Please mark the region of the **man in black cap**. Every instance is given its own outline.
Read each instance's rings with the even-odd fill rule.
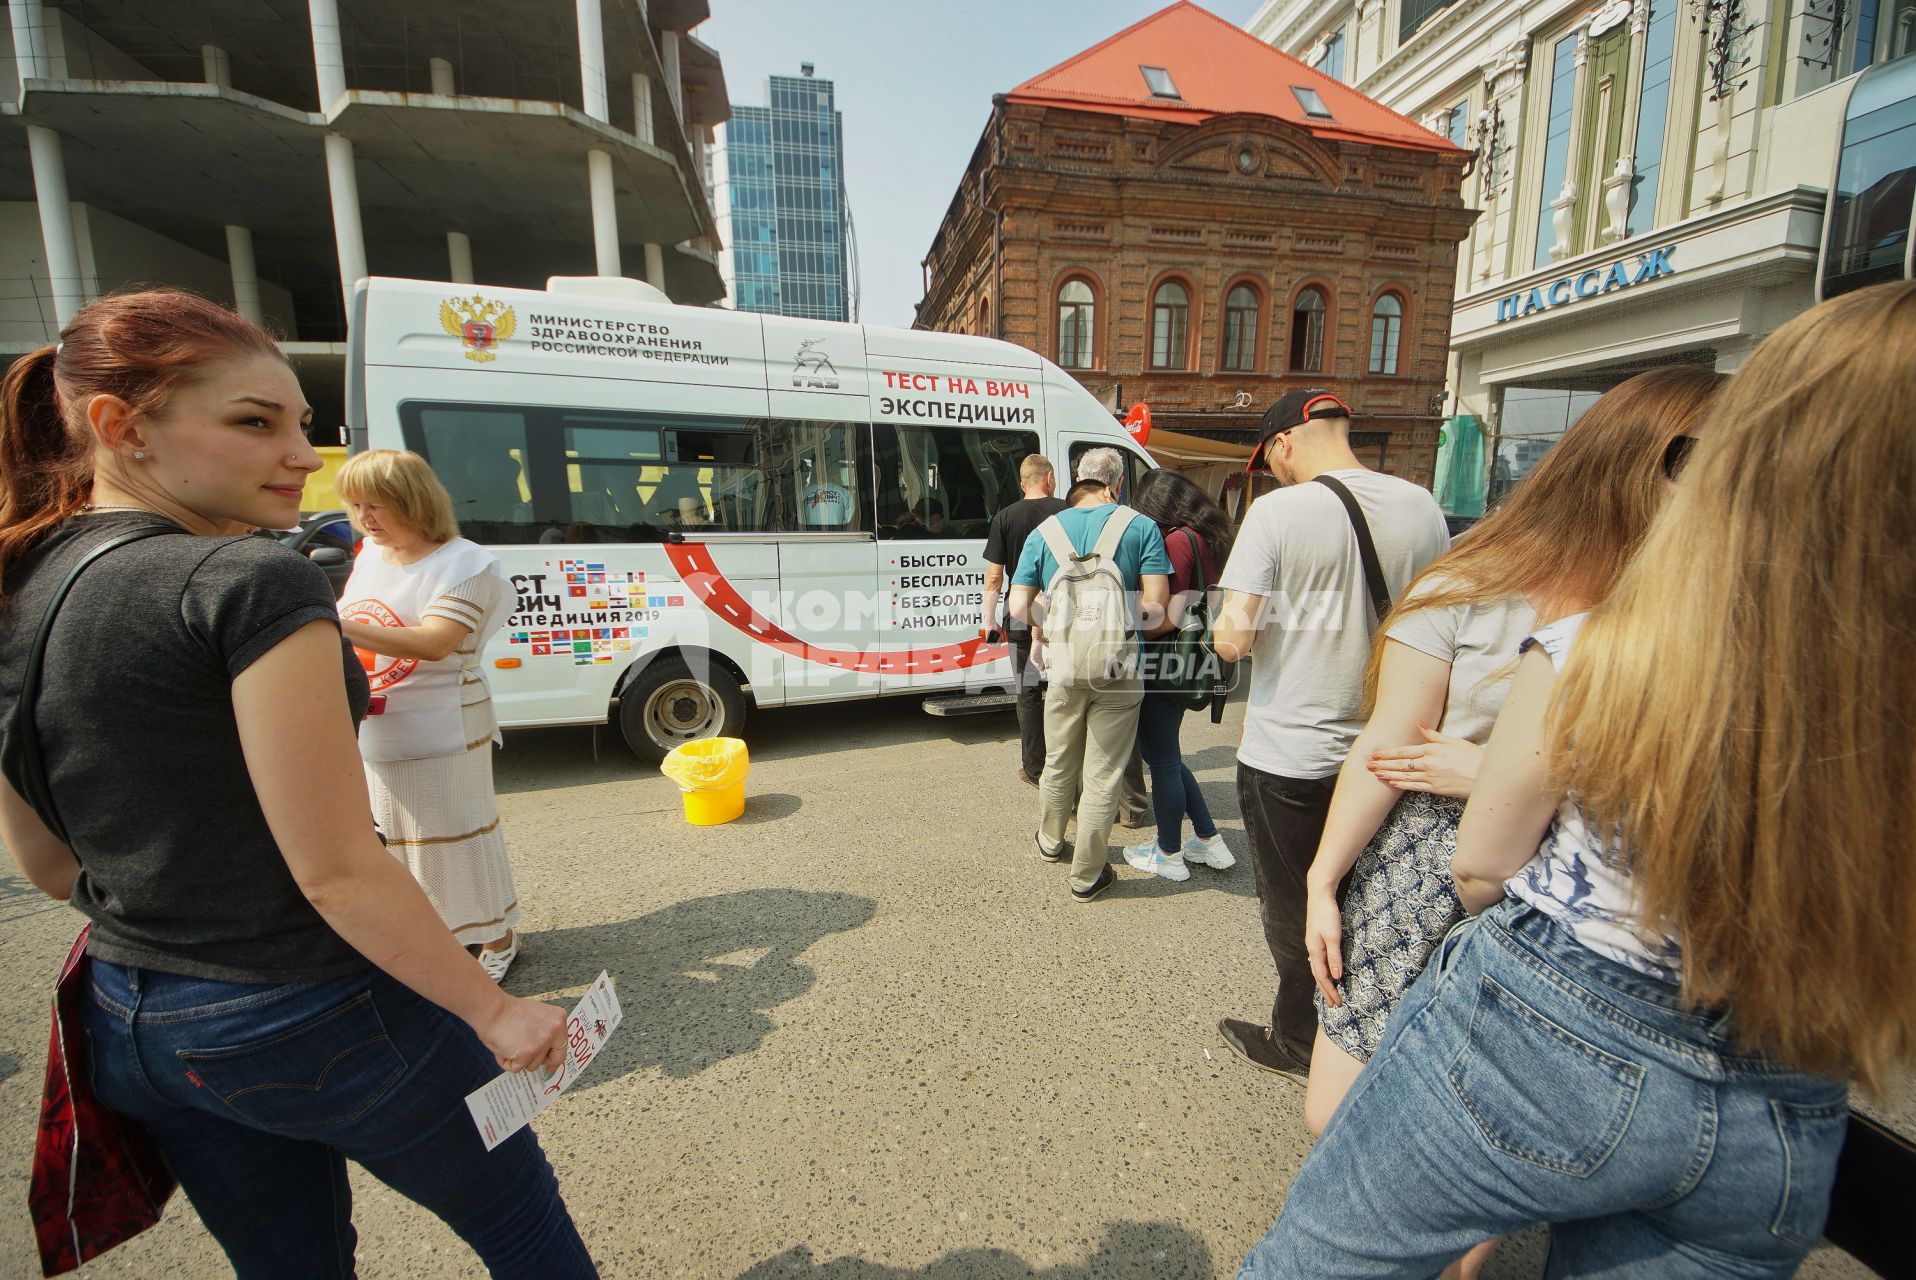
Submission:
[[[1374,630],[1413,577],[1449,546],[1442,510],[1427,489],[1363,467],[1349,445],[1351,410],[1340,397],[1320,387],[1287,393],[1262,417],[1261,443],[1247,465],[1247,491],[1252,475],[1267,471],[1282,487],[1253,502],[1219,582],[1226,595],[1214,630],[1217,653],[1227,660],[1251,656],[1252,675],[1238,760],[1237,789],[1257,884],[1263,928],[1279,977],[1269,1026],[1227,1017],[1218,1026],[1228,1047],[1257,1066],[1300,1079],[1307,1077],[1317,1029],[1312,973],[1304,943],[1307,876],[1323,832],[1339,770],[1362,724],[1363,680]]]

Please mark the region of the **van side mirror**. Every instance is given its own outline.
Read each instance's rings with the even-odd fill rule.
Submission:
[[[348,553],[343,549],[330,546],[321,546],[310,549],[306,554],[312,562],[322,567],[331,567],[342,566],[348,563],[349,559]]]

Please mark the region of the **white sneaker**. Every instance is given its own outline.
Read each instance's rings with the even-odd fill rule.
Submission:
[[[1228,848],[1221,833],[1208,838],[1188,837],[1181,848],[1181,856],[1185,862],[1193,862],[1221,871],[1235,866],[1236,860]]]
[[[1164,855],[1158,848],[1155,840],[1148,843],[1124,847],[1121,851],[1126,862],[1134,868],[1173,881],[1184,881],[1189,879],[1190,873],[1180,855]]]

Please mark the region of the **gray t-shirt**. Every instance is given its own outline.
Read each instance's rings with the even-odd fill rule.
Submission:
[[[1239,761],[1257,770],[1292,778],[1322,778],[1337,773],[1361,725],[1362,683],[1370,647],[1371,607],[1356,538],[1342,501],[1327,486],[1309,481],[1261,496],[1251,507],[1219,582],[1223,589],[1265,597],[1268,610],[1251,649],[1252,675]],[[1448,547],[1448,530],[1431,492],[1406,480],[1359,468],[1331,472],[1350,489],[1365,515],[1391,596],[1397,598],[1412,578]]]
[[[368,963],[330,928],[301,894],[265,820],[241,748],[231,695],[232,680],[282,640],[316,619],[337,625],[336,606],[325,574],[309,560],[265,537],[193,537],[149,512],[78,516],[62,524],[8,575],[0,616],[0,728],[11,722],[29,649],[53,593],[82,555],[115,535],[150,525],[176,531],[118,548],[85,570],[55,619],[35,716],[55,804],[81,866],[71,902],[95,924],[88,953],[110,962],[224,981],[270,983],[319,980],[355,971]],[[365,672],[342,640],[344,678],[354,719],[364,715],[368,694]],[[0,740],[0,766],[8,783],[25,795],[17,741]]]
[[[1439,732],[1480,744],[1486,742],[1518,668],[1518,648],[1535,627],[1535,612],[1521,592],[1482,604],[1463,604],[1422,609],[1400,620],[1386,633],[1388,638],[1450,664],[1448,691]],[[1452,581],[1442,575],[1425,579],[1406,599],[1411,601],[1447,587]]]

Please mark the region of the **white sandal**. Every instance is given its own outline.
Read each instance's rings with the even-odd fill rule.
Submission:
[[[482,946],[478,952],[477,959],[491,979],[496,983],[502,982],[504,977],[519,953],[520,945],[519,936],[515,929],[510,935],[510,944],[502,950],[495,950]]]

